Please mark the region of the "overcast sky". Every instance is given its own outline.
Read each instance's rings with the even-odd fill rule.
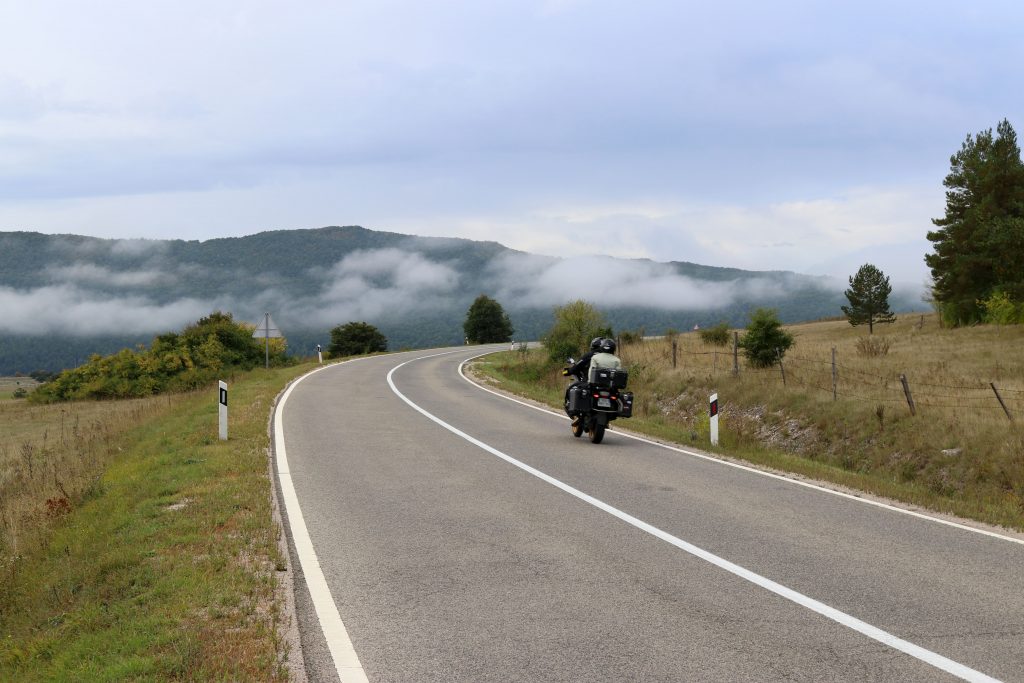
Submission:
[[[517,249],[548,255],[601,254],[848,277],[865,261],[878,265],[896,281],[924,282],[929,220],[944,213],[943,177],[964,138],[1006,118],[1024,133],[1024,2],[729,2],[537,0],[230,2],[69,2],[0,0],[0,229],[115,237],[207,239],[281,229],[350,225],[413,234],[494,240]]]

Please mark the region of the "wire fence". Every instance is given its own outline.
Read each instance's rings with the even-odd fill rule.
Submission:
[[[882,405],[905,405],[913,414],[934,409],[968,411],[994,411],[1011,420],[1024,415],[1024,385],[1020,378],[1010,382],[960,379],[950,383],[895,370],[868,369],[838,360],[834,347],[824,359],[785,354],[770,368],[754,368],[746,364],[742,352],[735,348],[695,351],[673,340],[627,342],[620,346],[620,354],[627,365],[662,370],[681,369],[712,378],[732,377],[765,383],[776,382],[786,389],[803,390],[817,395],[823,400],[850,400]]]

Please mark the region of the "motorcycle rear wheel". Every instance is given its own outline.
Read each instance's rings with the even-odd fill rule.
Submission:
[[[603,439],[605,432],[605,426],[600,424],[592,424],[590,432],[590,439],[592,443],[596,444],[600,444]]]

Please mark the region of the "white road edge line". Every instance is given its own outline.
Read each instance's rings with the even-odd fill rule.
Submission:
[[[467,434],[430,413],[402,394],[393,381],[393,375],[400,368],[414,361],[410,360],[396,366],[387,374],[387,382],[394,393],[409,406],[440,426],[489,453],[583,501],[694,556],[855,631],[966,681],[990,683],[999,680],[896,636],[711,553],[636,518],[506,454]]]
[[[342,683],[368,683],[367,677],[341,618],[320,565],[301,511],[296,492],[290,474],[285,445],[282,414],[285,403],[293,390],[299,383],[316,373],[339,364],[333,364],[318,368],[294,380],[286,389],[277,404],[274,416],[274,448],[278,475],[292,538],[309,592],[338,676]]]
[[[616,430],[613,433],[619,436],[737,469],[844,498],[850,500],[944,525],[1021,545],[1024,545],[1024,539],[1015,538],[987,530],[977,528],[873,500],[853,495],[737,463],[647,439],[642,437]],[[549,409],[530,404],[488,388],[468,378],[463,371],[463,367],[471,361],[493,353],[493,351],[465,359],[458,367],[459,375],[471,385],[483,391],[524,406],[566,420],[570,419],[565,415]]]

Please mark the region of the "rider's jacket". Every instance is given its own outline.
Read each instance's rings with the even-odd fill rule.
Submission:
[[[592,358],[595,354],[595,352],[591,351],[585,354],[574,364],[568,369],[567,374],[578,377],[586,377]]]
[[[601,352],[594,354],[590,361],[590,367],[593,368],[620,369],[622,365],[620,359],[613,354]]]

